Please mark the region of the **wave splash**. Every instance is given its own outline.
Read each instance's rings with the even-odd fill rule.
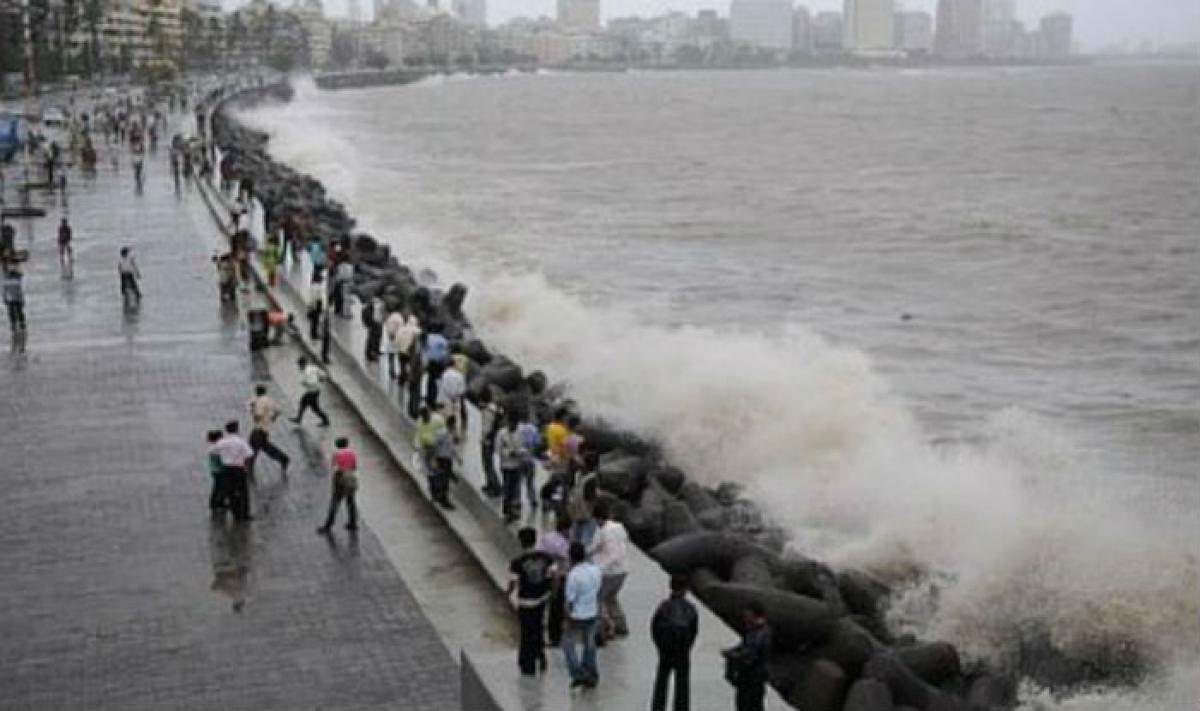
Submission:
[[[1200,534],[1141,517],[1127,509],[1117,480],[1079,454],[1052,424],[1016,407],[997,412],[974,443],[933,445],[908,408],[860,350],[832,344],[799,323],[783,325],[775,333],[719,332],[700,326],[669,328],[645,325],[631,308],[589,306],[538,276],[457,265],[437,236],[398,226],[386,206],[355,199],[365,170],[358,148],[311,82],[299,82],[295,100],[285,108],[263,107],[242,114],[247,123],[272,134],[271,153],[300,170],[311,172],[371,231],[416,262],[473,285],[470,314],[485,338],[520,361],[564,379],[589,410],[622,426],[654,435],[690,474],[708,482],[737,480],[794,534],[794,544],[809,555],[871,570],[898,585],[891,616],[898,629],[954,642],[965,654],[1029,672],[1031,639],[1047,645],[1064,658],[1119,677],[1128,663],[1141,683],[1133,687],[1096,686],[1065,696],[1030,685],[1024,697],[1028,711],[1194,708],[1200,694],[1195,671],[1200,657]]]

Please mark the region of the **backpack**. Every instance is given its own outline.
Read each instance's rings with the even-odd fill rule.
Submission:
[[[696,613],[686,602],[682,601],[669,600],[662,603],[659,609],[659,613],[655,616],[656,630],[655,640],[661,642],[663,646],[673,650],[680,650],[688,648],[694,640],[692,635],[693,625],[696,619]]]
[[[567,513],[572,521],[584,521],[592,515],[592,503],[588,494],[588,486],[597,476],[595,472],[585,473],[580,472],[576,477],[570,489],[567,502]]]

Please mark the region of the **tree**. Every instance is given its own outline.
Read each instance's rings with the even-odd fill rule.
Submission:
[[[383,70],[387,68],[390,63],[390,58],[382,52],[374,48],[367,50],[365,62],[367,66],[379,70]]]
[[[341,31],[335,26],[333,30],[329,60],[330,65],[336,68],[344,68],[352,64],[355,58],[355,54],[354,38],[350,35]]]

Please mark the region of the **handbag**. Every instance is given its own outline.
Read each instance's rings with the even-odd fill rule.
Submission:
[[[338,481],[338,485],[349,493],[353,493],[357,491],[359,483],[357,472],[352,470],[347,471],[339,470],[337,473]]]

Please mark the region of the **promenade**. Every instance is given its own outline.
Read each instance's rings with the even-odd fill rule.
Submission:
[[[99,175],[89,180],[72,171],[68,205],[47,192],[34,194],[49,216],[18,226],[18,245],[32,255],[24,267],[29,335],[24,354],[0,343],[0,476],[5,490],[0,517],[0,710],[192,709],[456,709],[459,703],[459,671],[450,650],[416,600],[440,583],[470,579],[470,562],[454,547],[432,541],[399,572],[373,527],[384,503],[406,498],[395,482],[364,483],[364,523],[355,537],[339,528],[329,539],[313,533],[327,505],[329,481],[324,465],[332,436],[351,435],[368,466],[386,476],[385,458],[335,392],[325,396],[333,428],[291,427],[282,417],[271,438],[293,456],[290,477],[282,481],[272,461],[259,463],[251,525],[213,524],[208,511],[204,432],[236,417],[247,427],[245,404],[255,384],[266,383],[289,415],[296,406],[294,352],[280,347],[265,356],[248,352],[243,313],[220,308],[210,256],[220,245],[210,216],[192,185],[174,192],[164,148],[148,156],[145,194],[136,195],[127,153],[115,173],[102,144]],[[144,302],[136,313],[123,311],[116,276],[117,251],[132,245],[143,273]],[[429,512],[410,505],[403,524],[389,523],[388,537],[436,538],[438,522]],[[75,230],[76,263],[72,280],[60,274],[54,234],[61,214],[68,214]],[[18,169],[9,166],[7,201],[14,204]],[[493,636],[508,645],[503,626]],[[481,616],[495,611],[480,603]]]

